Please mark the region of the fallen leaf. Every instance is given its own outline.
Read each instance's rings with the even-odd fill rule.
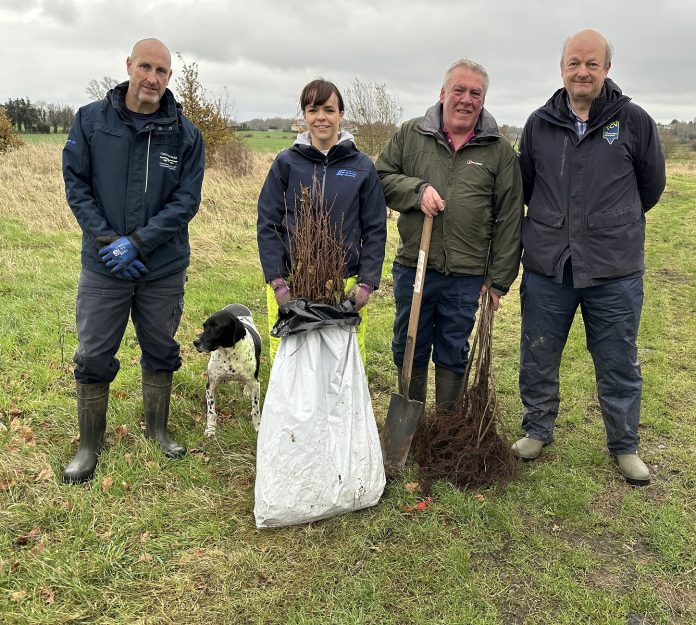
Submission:
[[[16,486],[16,481],[13,477],[8,480],[0,480],[0,490],[9,490],[15,486]]]
[[[10,429],[14,431],[17,431],[21,426],[22,428],[21,420],[17,418],[13,418],[10,422]]]
[[[131,466],[133,462],[133,458],[132,453],[128,452],[124,454],[124,459],[128,466]]]
[[[16,602],[22,601],[27,595],[28,594],[26,590],[21,590],[23,591],[19,591],[11,593],[11,599]]]
[[[559,525],[554,524],[551,529],[552,534],[556,534],[560,532],[561,528]]]
[[[111,476],[107,476],[102,480],[101,487],[103,492],[105,493],[109,491],[113,484],[113,477]]]
[[[24,412],[13,403],[8,413],[11,416],[16,417],[22,414]]]
[[[433,502],[432,497],[427,497],[421,501],[413,505],[405,506],[404,511],[408,513],[419,512],[426,510]]]
[[[55,601],[55,594],[53,590],[49,587],[42,586],[39,590],[40,595],[44,600],[46,604],[52,605]]]
[[[52,468],[48,467],[41,470],[34,480],[35,482],[52,481],[56,478],[52,469]]]
[[[404,485],[405,490],[409,492],[415,492],[419,490],[420,490],[420,484],[417,482],[409,482]]]
[[[143,543],[149,541],[150,537],[150,536],[149,532],[144,532],[140,537],[140,542]]]
[[[128,436],[128,429],[126,425],[122,424],[115,428],[115,435],[117,440],[122,440]]]
[[[121,485],[125,492],[126,491],[130,491],[130,486],[126,481],[122,481],[121,484]]]
[[[142,561],[149,562],[153,560],[154,558],[151,554],[147,553],[143,553],[140,557],[139,560]]]
[[[31,529],[27,534],[20,536],[13,541],[14,547],[25,546],[32,542],[37,542],[41,539],[42,535],[42,530],[38,527]]]
[[[78,435],[71,437],[70,443],[73,445],[79,443],[80,439],[80,436]]]
[[[33,432],[30,427],[26,426],[21,426],[16,430],[18,435],[22,438],[27,445],[31,446],[35,446],[35,436]]]
[[[474,495],[474,499],[480,503],[482,503],[486,501],[486,499],[484,495],[480,493],[475,493]]]
[[[31,554],[35,556],[39,555],[44,551],[46,547],[46,543],[42,540],[40,542],[31,549]]]

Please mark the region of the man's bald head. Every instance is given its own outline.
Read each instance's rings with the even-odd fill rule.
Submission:
[[[602,34],[595,30],[591,29],[586,29],[578,32],[565,40],[564,43],[560,63],[563,68],[566,51],[570,45],[573,49],[577,45],[585,47],[600,46],[604,52],[604,69],[608,70],[612,61],[613,49],[609,41]]]
[[[133,47],[131,54],[127,59],[127,69],[129,77],[129,85],[126,97],[126,107],[131,111],[148,114],[156,112],[159,107],[159,103],[165,92],[172,73],[171,66],[171,55],[168,48],[159,40],[151,38],[138,41]]]

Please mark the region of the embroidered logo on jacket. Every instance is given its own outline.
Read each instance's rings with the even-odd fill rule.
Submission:
[[[178,161],[177,157],[164,152],[160,152],[159,157],[159,166],[175,171],[177,169]]]
[[[357,177],[357,171],[350,169],[339,169],[336,173],[337,177],[338,176]]]
[[[466,164],[469,165],[483,166],[483,163],[479,162],[470,159],[466,161]]]
[[[603,128],[603,138],[607,140],[610,145],[619,137],[619,120],[608,123],[608,125]]]

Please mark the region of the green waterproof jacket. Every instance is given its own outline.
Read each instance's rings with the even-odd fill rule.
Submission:
[[[473,138],[455,153],[448,143],[442,129],[442,105],[438,103],[428,109],[425,116],[405,122],[389,142],[375,164],[383,186],[388,207],[399,212],[398,225],[400,240],[395,261],[406,266],[417,266],[421,233],[424,216],[419,207],[420,196],[427,185],[431,185],[445,201],[445,209],[434,219],[427,267],[446,274],[486,275],[485,284],[500,295],[506,293],[518,274],[521,251],[521,224],[523,216],[523,191],[517,155],[507,140],[500,135],[495,119],[483,108]],[[486,267],[490,246],[490,259],[487,274]]]

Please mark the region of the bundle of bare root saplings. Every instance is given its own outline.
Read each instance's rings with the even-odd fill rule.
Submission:
[[[301,196],[295,199],[295,222],[290,245],[291,273],[289,280],[289,287],[293,298],[334,306],[340,305],[346,298],[343,288],[346,264],[342,232],[341,228],[332,223],[319,181],[314,175],[311,187],[301,186]]]
[[[481,489],[497,484],[505,484],[515,476],[518,464],[514,456],[500,416],[491,368],[492,348],[492,333],[494,312],[490,296],[486,293],[481,298],[480,312],[477,330],[473,339],[459,399],[452,411],[436,410],[420,427],[414,447],[414,453],[418,463],[422,480],[428,482],[444,479],[461,489]],[[473,382],[469,383],[473,371]]]

